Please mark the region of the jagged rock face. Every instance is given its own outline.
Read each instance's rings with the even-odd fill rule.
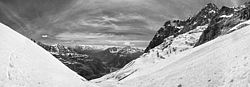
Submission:
[[[146,48],[145,52],[149,52],[149,50],[159,45],[164,42],[164,39],[168,37],[173,35],[175,37],[179,35],[187,32],[193,29],[194,29],[198,26],[202,26],[210,23],[212,18],[217,14],[218,10],[217,6],[214,4],[210,3],[205,7],[195,16],[184,21],[179,20],[167,21],[164,25],[156,34],[153,39],[150,43],[148,47]]]
[[[204,31],[199,40],[196,44],[195,46],[201,45],[202,44],[215,38],[221,34],[222,33],[221,30],[223,27],[227,27],[225,26],[226,24],[224,23],[228,22],[230,26],[234,26],[234,25],[238,24],[238,22],[232,23],[229,21],[228,21],[230,17],[229,18],[230,14],[232,17],[234,13],[234,9],[232,8],[230,8],[223,6],[219,11],[217,15],[212,19],[212,21],[206,30]]]
[[[165,39],[172,36],[175,38],[176,37],[179,35],[183,34],[192,30],[199,26],[203,26],[207,24],[208,26],[203,32],[196,44],[193,46],[198,46],[215,38],[221,35],[232,32],[229,29],[238,24],[245,21],[250,19],[250,3],[246,3],[243,5],[239,7],[235,8],[231,8],[224,6],[220,9],[218,9],[216,5],[209,3],[196,15],[193,17],[183,21],[180,20],[168,21],[163,25],[165,26],[161,28],[156,34],[153,39],[150,43],[148,47],[146,48],[145,52],[149,52],[149,50],[158,46],[164,42],[166,42]],[[170,45],[166,45],[167,48]]]
[[[190,57],[193,56],[196,56],[195,60],[198,58],[200,60],[204,60],[199,58],[202,56],[210,58],[210,57],[216,59],[212,61],[214,61],[219,64],[223,64],[216,60],[220,58],[225,61],[224,57],[218,57],[222,51],[220,47],[224,45],[230,49],[227,50],[232,50],[231,47],[238,49],[244,48],[245,47],[226,45],[227,44],[233,44],[230,42],[236,42],[233,40],[239,38],[232,38],[230,37],[238,37],[239,34],[232,34],[219,38],[211,42],[211,44],[204,44],[206,45],[194,48],[194,46],[198,46],[219,36],[230,33],[238,29],[242,29],[247,30],[245,31],[235,31],[243,33],[239,35],[241,35],[245,37],[244,32],[246,32],[249,27],[241,28],[249,25],[250,21],[244,22],[249,19],[248,11],[250,13],[249,6],[245,6],[238,8],[233,8],[223,7],[220,9],[214,10],[213,14],[208,18],[203,19],[201,15],[197,16],[197,15],[187,20],[183,21],[176,20],[172,21],[167,21],[164,26],[164,27],[159,30],[150,44],[149,48],[153,48],[139,58],[129,63],[123,68],[115,72],[98,79],[92,81],[100,83],[105,83],[111,81],[118,81],[119,84],[126,84],[130,79],[133,84],[128,86],[134,86],[134,85],[142,87],[146,87],[145,85],[136,85],[141,83],[144,84],[146,80],[150,82],[154,81],[157,83],[147,87],[150,87],[160,85],[157,87],[162,87],[164,83],[166,87],[167,86],[172,85],[174,87],[175,83],[167,84],[167,80],[156,80],[158,79],[158,77],[145,80],[140,80],[146,78],[151,75],[153,76],[159,76],[160,79],[167,73],[170,73],[170,77],[179,73],[175,73],[180,69],[172,70],[180,67],[173,68],[175,65],[180,66],[178,65],[185,67],[185,69],[189,70],[191,69],[186,67],[186,63],[192,62]],[[198,25],[200,26],[193,27],[195,22],[191,21],[197,18],[196,17],[202,20],[209,20],[202,23]],[[185,71],[180,70],[180,75],[177,75],[178,77],[173,79],[179,80],[184,79],[178,76],[182,76]],[[211,56],[210,53],[213,49],[217,49],[221,50],[211,54],[218,54],[218,56]],[[155,68],[159,68],[159,70],[165,71],[160,75],[157,70],[153,71]],[[225,58],[229,58],[228,55],[228,51],[223,51],[225,55]],[[201,66],[211,59],[208,59],[198,65]],[[165,65],[171,68],[168,69],[160,68]],[[198,53],[202,50],[206,50],[203,55]],[[169,79],[169,83],[174,80],[166,76],[166,79]],[[182,82],[187,82],[188,86],[190,79],[189,77],[188,79]],[[222,42],[221,46],[214,45]],[[188,77],[193,74],[196,77],[193,73],[188,73]],[[218,73],[211,73],[217,75],[213,77],[217,77]],[[213,45],[214,48],[211,50],[211,45]],[[199,83],[201,79],[194,78],[197,79]],[[197,81],[194,81],[194,84],[197,84]],[[184,85],[175,85],[179,87]],[[186,55],[191,52],[191,56],[190,55]],[[227,64],[231,65],[231,61]],[[207,63],[213,65],[215,63]],[[195,72],[200,71],[200,68],[196,71]],[[200,75],[202,77],[208,75]],[[246,41],[241,38],[241,41]],[[138,79],[134,80],[133,79],[138,77]],[[210,4],[209,7],[214,5]],[[198,61],[192,61],[195,63]],[[193,67],[193,63],[190,66]],[[201,69],[207,69],[206,67]],[[208,80],[209,83],[212,80]],[[181,60],[182,62],[177,63]],[[188,49],[192,50],[186,51]],[[168,65],[172,63],[173,65]],[[208,71],[203,71],[206,73]],[[224,80],[219,80],[224,82]],[[230,38],[227,38],[229,35]],[[221,48],[224,49],[224,46]],[[224,38],[223,40],[220,38]],[[178,59],[182,57],[182,59]],[[217,65],[214,67],[218,67]],[[200,87],[200,85],[196,87]],[[155,47],[152,46],[155,45]],[[197,76],[199,78],[201,77]]]
[[[234,9],[232,8],[228,8],[230,7],[223,6],[219,11],[219,13],[217,14],[224,15],[229,15],[233,13],[234,13]]]
[[[165,38],[175,34],[178,30],[172,26],[167,26],[164,28],[160,28],[160,29],[154,37],[152,41],[151,41],[149,45],[145,50],[145,52],[147,52],[151,49],[159,45],[163,42]]]
[[[203,8],[198,14],[191,18],[186,21],[186,25],[185,25],[184,29],[182,29],[181,33],[184,33],[196,28],[198,26],[202,26],[206,24],[210,23],[211,19],[218,13],[218,7],[214,4],[210,3],[206,5],[207,6]]]
[[[239,15],[241,19],[249,20],[250,18],[250,2],[246,3],[243,5],[241,10],[239,12],[238,10],[238,15]]]
[[[195,46],[198,46],[215,38],[221,35],[232,32],[229,29],[240,23],[250,19],[250,8],[249,4],[245,4],[244,6],[243,4],[243,8],[233,8],[225,7],[225,6],[220,9],[218,14],[213,18],[211,23],[205,31],[204,31],[199,40],[196,44]]]

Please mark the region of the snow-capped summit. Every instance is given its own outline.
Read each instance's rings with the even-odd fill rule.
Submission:
[[[0,33],[1,31],[0,38],[1,42],[0,43],[0,55],[1,53],[0,59],[1,57],[0,66],[0,87],[93,87],[94,85],[88,82],[83,78],[72,71],[55,58],[49,53],[29,39],[11,29],[3,24],[0,24]]]

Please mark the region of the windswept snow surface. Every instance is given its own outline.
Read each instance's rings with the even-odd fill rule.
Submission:
[[[189,49],[193,48],[194,45],[198,40],[203,31],[207,28],[208,25],[203,25],[205,26],[199,26],[196,28],[186,33],[180,35],[176,37],[175,38],[171,36],[165,39],[165,41],[161,44],[153,49],[150,50],[150,52],[143,55],[139,58],[131,62],[121,69],[120,70],[102,77],[98,79],[92,80],[93,82],[112,81],[118,81],[122,80],[122,81],[149,74],[155,71],[164,67],[164,65],[170,64],[171,63],[179,59],[181,57],[171,57]]]
[[[0,64],[0,87],[93,87],[93,84],[92,84],[88,82],[83,78],[78,75],[65,66],[58,60],[55,58],[49,53],[42,48],[37,45],[32,41],[11,29],[3,24],[0,24],[0,58],[1,59]]]
[[[116,73],[112,73],[116,76],[111,77],[107,80],[102,80],[106,78],[94,80],[93,79],[94,83],[99,81],[99,84],[108,87],[249,87],[250,85],[250,30],[249,21],[242,23],[235,27],[233,29],[238,27],[238,30],[228,34],[219,37],[211,41],[197,47],[168,58],[169,60],[165,59],[154,65],[153,64],[146,67],[141,67],[150,69],[143,69],[148,71],[148,73],[136,73],[132,74],[127,77],[119,80],[121,81],[116,81],[115,77],[120,76]],[[132,67],[129,63],[124,69]],[[244,27],[239,28],[239,25],[242,25],[243,23]],[[135,61],[142,60],[142,58],[140,58]],[[137,71],[140,71],[140,68],[137,68]],[[148,64],[143,62],[140,64]],[[116,84],[113,83],[116,82]]]

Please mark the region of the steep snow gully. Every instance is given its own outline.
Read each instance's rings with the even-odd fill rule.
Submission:
[[[0,87],[93,87],[94,85],[88,82],[83,78],[78,75],[74,72],[72,71],[55,58],[49,53],[29,39],[18,33],[6,26],[2,24],[0,24],[0,33],[1,31],[0,38],[0,60],[1,58],[0,65]]]

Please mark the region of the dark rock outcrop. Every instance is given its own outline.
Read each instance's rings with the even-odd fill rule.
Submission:
[[[249,3],[247,3],[240,8],[231,8],[223,6],[219,11],[219,12],[212,20],[212,21],[206,30],[204,31],[199,40],[196,44],[195,46],[198,46],[211,40],[214,39],[219,36],[225,34],[232,32],[232,31],[228,30],[230,29],[236,25],[240,23],[250,19],[250,7]]]
[[[174,37],[174,38],[179,35],[185,33],[194,29],[198,26],[202,26],[207,24],[208,26],[203,32],[198,41],[194,46],[198,46],[216,38],[221,35],[229,33],[235,30],[229,30],[233,27],[238,24],[250,19],[250,2],[248,2],[241,6],[236,8],[232,8],[224,6],[222,6],[219,10],[216,5],[211,3],[207,4],[204,8],[195,15],[193,17],[189,18],[186,20],[179,20],[167,21],[162,28],[159,29],[147,48],[146,48],[145,52],[149,52],[149,50],[154,48],[159,45],[163,43],[165,39],[170,37]]]
[[[196,15],[195,16],[183,21],[181,20],[177,20],[169,21],[165,22],[164,26],[158,30],[156,34],[152,40],[149,45],[145,50],[145,54],[147,52],[149,52],[149,50],[159,45],[164,42],[164,39],[171,36],[175,36],[174,37],[187,32],[191,30],[197,28],[195,27],[205,25],[210,23],[213,18],[218,12],[218,10],[219,10],[215,4],[209,3]]]

